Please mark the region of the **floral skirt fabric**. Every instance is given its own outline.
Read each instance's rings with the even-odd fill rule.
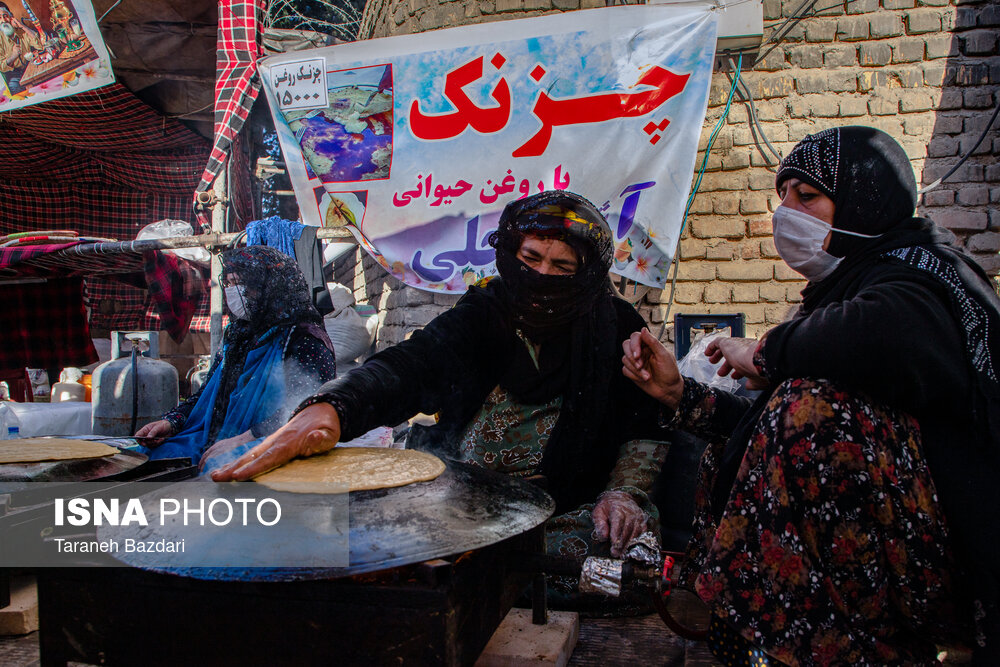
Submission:
[[[696,524],[688,562],[696,575],[695,590],[716,615],[773,658],[791,665],[930,663],[936,658],[935,643],[955,642],[964,626],[953,593],[954,567],[946,524],[921,450],[919,425],[905,414],[878,405],[824,380],[788,380],[775,391],[753,434],[722,517],[714,526],[706,490],[714,476],[719,449],[710,447],[703,458]]]

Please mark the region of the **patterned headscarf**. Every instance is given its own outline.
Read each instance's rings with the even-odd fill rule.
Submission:
[[[567,191],[548,191],[510,203],[502,213],[497,230],[490,235],[489,242],[496,250],[497,268],[513,299],[515,318],[521,331],[537,342],[555,333],[588,311],[596,299],[610,290],[608,274],[612,260],[612,234],[604,218],[592,203],[580,196]],[[527,234],[564,241],[576,252],[581,266],[574,275],[542,275],[523,263],[515,256]]]
[[[289,334],[299,324],[322,326],[322,318],[312,303],[310,292],[304,277],[295,259],[271,247],[249,246],[226,250],[222,255],[223,276],[236,273],[244,287],[247,319],[231,318],[224,334],[224,357],[222,365],[216,372],[222,373],[209,431],[208,443],[213,442],[226,413],[229,397],[243,371],[247,355],[252,350],[279,333]]]
[[[776,176],[776,189],[789,178],[797,178],[816,188],[833,200],[835,207],[833,224],[834,228],[871,235],[878,235],[911,219],[917,203],[916,182],[911,164],[903,148],[889,135],[875,128],[859,126],[828,129],[808,136],[797,144],[782,162]],[[842,234],[834,234],[828,251],[834,256],[843,257],[869,245],[866,240]]]

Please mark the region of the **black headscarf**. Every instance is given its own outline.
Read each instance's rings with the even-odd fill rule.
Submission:
[[[306,327],[329,346],[329,341],[322,329],[322,318],[312,303],[310,291],[295,259],[273,248],[262,246],[250,246],[227,250],[222,257],[222,275],[236,274],[244,287],[246,319],[237,319],[230,314],[230,322],[224,333],[223,343],[225,354],[222,365],[217,371],[222,374],[210,424],[208,442],[215,440],[226,413],[229,397],[242,373],[248,353],[278,335],[288,336],[294,328],[301,325]]]
[[[902,147],[889,135],[875,128],[860,126],[849,126],[830,129],[808,136],[797,144],[782,162],[776,176],[776,189],[789,178],[795,177],[818,189],[833,201],[835,206],[833,228],[877,236],[912,218],[917,202],[916,183],[911,163]],[[828,251],[832,255],[843,258],[873,244],[868,240],[845,234],[834,233]]]
[[[608,273],[612,260],[612,235],[605,219],[589,200],[567,191],[548,191],[510,203],[502,213],[497,230],[490,236],[504,293],[508,297],[515,325],[531,342],[541,344],[537,371],[526,354],[517,355],[499,383],[517,399],[527,403],[542,403],[562,395],[560,414],[544,452],[539,472],[546,476],[550,490],[564,508],[581,502],[572,487],[590,459],[601,456],[596,451],[608,399],[608,388],[618,360],[617,317]],[[542,275],[515,257],[525,236],[531,234],[563,241],[577,252],[580,266],[574,275]]]
[[[954,236],[928,219],[912,217],[918,197],[912,168],[903,148],[885,132],[872,128],[855,126],[830,129],[805,138],[784,159],[776,177],[776,187],[791,177],[800,178],[835,201],[833,228],[879,236],[869,239],[833,233],[828,253],[845,258],[829,276],[804,288],[802,311],[804,315],[843,298],[853,280],[878,263],[899,263],[934,279],[948,296],[953,317],[964,338],[964,356],[973,389],[968,423],[955,426],[973,434],[969,441],[943,443],[924,440],[925,454],[951,526],[959,541],[958,550],[971,579],[971,587],[979,605],[980,628],[987,636],[988,663],[1000,657],[1000,542],[996,527],[983,518],[1000,516],[995,484],[1000,473],[1000,303],[996,289],[981,267],[954,245]],[[727,446],[725,468],[719,479],[735,479],[736,452]],[[886,326],[937,326],[932,322],[892,323]],[[913,350],[915,361],[938,350]],[[717,492],[715,505],[717,512],[725,500]],[[749,433],[745,428],[742,437],[744,449]]]

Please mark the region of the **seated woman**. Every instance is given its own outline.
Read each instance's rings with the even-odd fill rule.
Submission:
[[[979,623],[977,645],[987,664],[997,664],[996,624],[1000,451],[1000,366],[1000,300],[983,270],[951,244],[952,236],[927,219],[913,218],[917,186],[904,150],[886,133],[866,127],[843,127],[808,136],[782,162],[775,182],[782,201],[773,218],[775,244],[784,261],[809,279],[798,316],[770,330],[762,340],[730,339],[708,347],[711,361],[725,360],[718,373],[744,377],[763,394],[753,403],[679,376],[674,358],[645,330],[625,342],[624,374],[666,405],[673,425],[715,441],[703,457],[695,534],[689,553],[695,589],[715,615],[709,643],[726,664],[756,664],[760,653],[787,664],[919,664],[935,662],[938,645],[970,640],[974,601]]]
[[[631,306],[614,296],[608,275],[612,254],[612,235],[601,213],[588,201],[570,192],[545,192],[508,204],[501,217],[498,230],[490,237],[500,276],[481,287],[471,287],[457,304],[403,342],[370,358],[363,366],[324,386],[319,393],[304,402],[290,423],[233,464],[213,474],[214,480],[248,479],[297,456],[305,456],[327,450],[378,425],[395,425],[420,412],[440,415],[438,423],[411,438],[453,458],[520,477],[543,474],[559,514],[547,523],[548,548],[551,553],[575,557],[619,552],[632,539],[648,529],[657,531],[656,510],[646,495],[666,453],[666,444],[640,439],[656,432],[656,404],[618,373],[619,342],[643,326],[643,320]]]
[[[225,331],[222,346],[201,389],[157,421],[143,426],[135,435],[165,439],[149,454],[153,459],[187,457],[210,469],[233,459],[285,422],[293,407],[336,374],[333,349],[312,302],[307,284],[294,258],[269,247],[253,246],[225,251],[223,255],[223,283],[231,321]]]

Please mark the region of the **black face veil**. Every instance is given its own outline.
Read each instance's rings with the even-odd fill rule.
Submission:
[[[562,191],[548,191],[513,202],[504,209],[497,229],[488,240],[496,251],[497,268],[512,298],[516,323],[529,338],[538,341],[565,330],[568,325],[591,309],[596,299],[609,293],[608,271],[612,261],[612,234],[604,218],[591,202],[573,193]],[[564,241],[576,252],[581,265],[577,273],[567,276],[543,275],[522,263],[516,256],[522,242],[527,234]]]

